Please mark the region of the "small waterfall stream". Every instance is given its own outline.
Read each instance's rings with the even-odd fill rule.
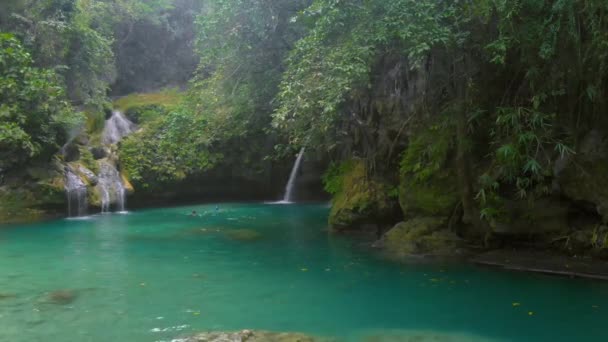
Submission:
[[[68,208],[68,216],[71,217],[83,216],[87,214],[87,189],[86,185],[79,176],[75,174],[72,170],[66,169],[65,178],[66,176],[65,188],[67,196]]]
[[[293,199],[293,192],[298,172],[305,152],[305,148],[302,148],[299,153],[292,169],[290,175],[285,191],[282,203],[291,203]]]
[[[110,212],[112,202],[116,205],[115,210],[121,212],[125,211],[126,193],[120,174],[116,167],[106,160],[99,161],[100,171],[98,177],[98,182],[97,186],[100,194],[101,194],[101,204],[102,213]]]

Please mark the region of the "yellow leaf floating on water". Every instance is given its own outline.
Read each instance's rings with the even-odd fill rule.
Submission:
[[[302,272],[306,272],[309,270],[306,268],[302,268],[301,270]]]
[[[146,283],[142,282],[143,283],[138,284],[143,287],[144,286],[146,286]]]
[[[193,312],[193,315],[197,316],[200,315],[200,312]]]
[[[429,280],[432,282],[439,282],[440,280],[436,278],[433,278]]]
[[[534,315],[534,312],[533,311],[529,311],[528,314],[530,316]]]
[[[515,302],[514,303],[513,301],[512,306],[515,307],[521,306],[521,303]]]

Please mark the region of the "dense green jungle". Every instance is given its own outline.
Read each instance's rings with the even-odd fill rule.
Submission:
[[[89,219],[97,222],[124,213],[128,219],[107,224],[129,227],[141,212],[165,217],[153,208],[182,208],[193,216],[222,213],[224,204],[276,202],[291,213],[292,205],[331,205],[328,210],[301,209],[322,219],[309,224],[330,239],[341,239],[396,263],[462,261],[469,266],[473,263],[562,275],[608,279],[608,2],[597,0],[25,0],[2,0],[0,7],[0,233],[0,250],[12,244],[38,250],[24,241],[66,222],[66,235]],[[246,330],[238,333],[192,337],[192,341],[309,341],[304,335],[285,336]],[[81,336],[85,341],[154,341],[150,336],[107,335]],[[255,329],[330,334],[334,331],[308,331],[298,326],[269,326],[261,323]],[[557,341],[559,337],[531,333],[506,340]],[[251,327],[218,323],[198,329],[232,331]],[[72,292],[51,292],[51,301],[72,303]],[[258,240],[257,232],[237,229],[237,240]],[[411,337],[368,337],[367,341],[419,341]],[[0,309],[0,339],[19,341],[13,334],[4,334]],[[280,224],[301,224],[308,219],[298,216]],[[69,340],[47,331],[51,341]],[[601,340],[602,334],[589,333],[588,340]],[[563,335],[582,342],[586,335]],[[13,236],[33,225],[27,236]],[[5,303],[0,280],[0,307]],[[468,337],[444,341],[474,340]]]

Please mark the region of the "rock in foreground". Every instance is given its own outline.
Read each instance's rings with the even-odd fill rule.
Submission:
[[[298,333],[280,333],[261,331],[243,330],[239,332],[212,332],[202,333],[186,338],[173,340],[172,342],[319,342],[323,341],[328,342],[328,340],[322,340]]]

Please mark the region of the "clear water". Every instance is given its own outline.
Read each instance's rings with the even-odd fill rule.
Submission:
[[[0,341],[164,341],[197,331],[214,330],[261,329],[279,331],[296,331],[357,341],[374,334],[424,334],[455,337],[448,340],[553,341],[607,341],[608,283],[496,271],[467,265],[406,265],[389,263],[352,244],[352,240],[330,236],[324,231],[328,207],[320,205],[299,205],[229,204],[215,212],[214,206],[195,206],[96,216],[86,219],[57,221],[25,226],[11,226],[0,229]],[[78,295],[73,301],[61,304],[49,302],[49,291],[70,290]],[[208,212],[200,217],[188,216],[192,210]]]

